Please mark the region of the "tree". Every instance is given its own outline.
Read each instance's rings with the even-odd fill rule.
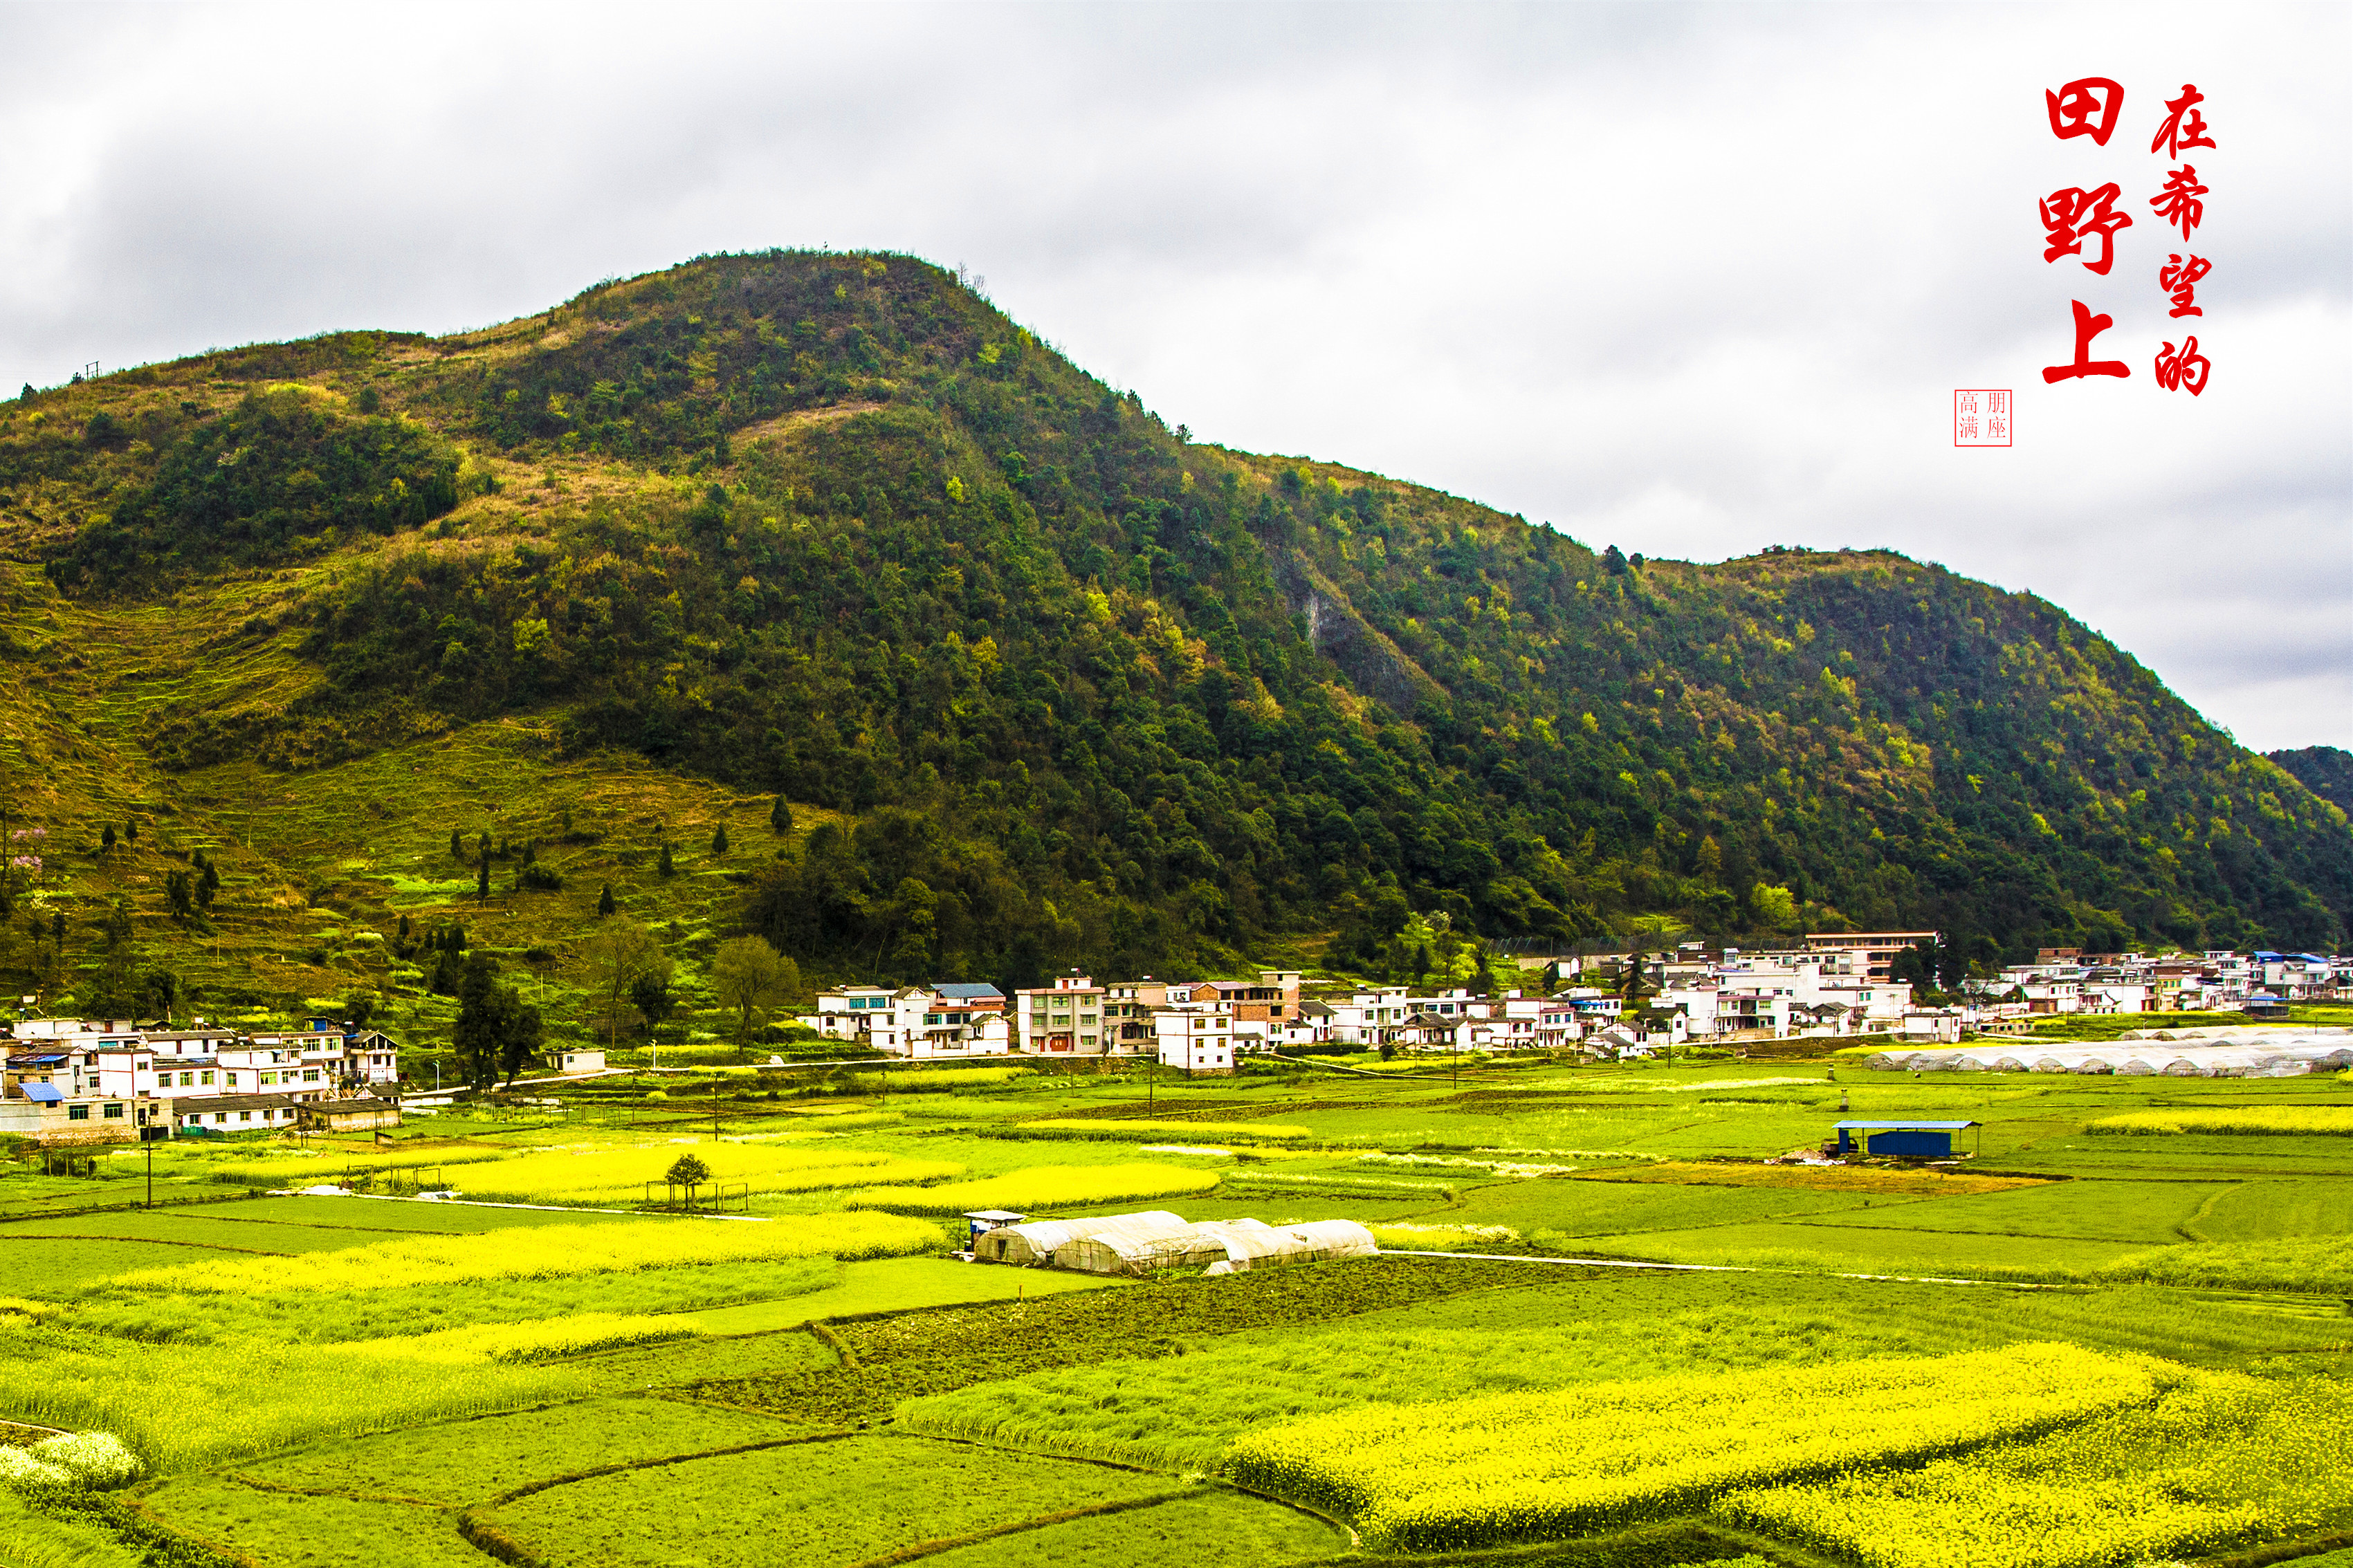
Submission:
[[[712,1173],[707,1164],[691,1152],[679,1157],[666,1173],[665,1180],[670,1184],[686,1187],[688,1207],[691,1207],[696,1188],[710,1180]]]
[[[479,1090],[488,1089],[495,1080],[498,1053],[495,1011],[496,963],[488,953],[476,953],[465,962],[459,987],[459,1010],[451,1035],[460,1077]]]
[[[660,847],[657,868],[659,875],[666,879],[674,875],[675,869],[670,844],[665,841]]]
[[[676,1002],[670,990],[670,973],[662,971],[650,971],[638,976],[632,982],[629,991],[630,1003],[644,1019],[649,1037],[676,1011]]]
[[[133,926],[129,899],[119,897],[102,927],[103,942],[100,971],[90,1000],[90,1010],[106,1015],[127,1015],[136,1010],[141,996],[134,974]]]
[[[1672,947],[1678,939],[1688,932],[1689,927],[1683,921],[1670,915],[1650,914],[1636,917],[1627,923],[1628,937],[1638,953],[1655,951],[1663,952]]]
[[[543,1042],[543,1023],[538,1009],[524,1004],[515,988],[496,984],[497,964],[488,953],[477,952],[467,958],[459,988],[459,1012],[452,1031],[452,1043],[458,1053],[460,1073],[479,1090],[490,1089],[501,1076],[511,1085],[522,1068],[539,1052]]]
[[[477,889],[478,901],[487,902],[490,893],[490,880],[491,857],[486,841],[479,861]]]
[[[460,830],[453,827],[450,834],[449,847],[450,858],[461,861],[466,858],[466,853]]]
[[[779,793],[773,803],[769,821],[773,832],[779,837],[790,836],[793,826],[793,816],[785,796]]]
[[[205,914],[209,915],[221,884],[216,864],[207,858],[203,861],[202,873],[195,885],[195,897],[198,907]]]
[[[164,882],[167,911],[174,920],[184,927],[192,920],[195,912],[196,900],[193,886],[193,873],[184,870],[167,872]]]
[[[373,1016],[378,1002],[376,994],[372,989],[356,988],[349,994],[344,1004],[345,1019],[356,1027],[364,1027]]]
[[[609,884],[606,883],[601,888],[596,908],[596,911],[599,917],[607,917],[616,912],[617,905]]]
[[[124,830],[124,837],[129,846],[135,848],[138,838],[138,826],[135,819],[125,822]]]
[[[170,1025],[180,992],[180,980],[172,971],[159,969],[148,972],[142,982],[142,994],[153,1012],[162,1017],[166,1026]]]
[[[510,1087],[523,1068],[540,1055],[543,1046],[543,1021],[539,1009],[524,1003],[513,987],[501,987],[500,994],[501,1018],[498,1058],[502,1075]]]
[[[641,976],[659,973],[667,984],[671,963],[658,939],[643,927],[628,922],[617,922],[600,930],[581,946],[579,956],[585,985],[605,1020],[609,1047],[617,1047],[620,1022],[630,1003],[631,989]]]
[[[747,936],[723,942],[716,952],[711,974],[712,990],[722,1005],[738,1013],[738,1046],[748,1042],[754,1016],[763,1017],[786,1002],[799,988],[797,967],[762,937]]]
[[[711,843],[711,854],[716,857],[726,855],[728,848],[728,841],[725,827],[723,823],[715,831]]]
[[[102,828],[100,847],[102,853],[111,853],[117,844],[117,833],[113,826],[110,824]]]

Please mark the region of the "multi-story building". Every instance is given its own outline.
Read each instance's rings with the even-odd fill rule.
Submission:
[[[954,983],[934,987],[853,987],[820,994],[817,1014],[801,1016],[798,1021],[828,1038],[853,1041],[913,1060],[1006,1054],[1010,1047],[1010,1026],[1004,1012],[1004,997],[993,985]]]
[[[1095,984],[1089,977],[1072,971],[1047,987],[1018,989],[1015,994],[1015,1017],[1020,1050],[1046,1054],[1103,1055],[1106,1048],[1105,1006],[1108,988]],[[1129,1020],[1124,1015],[1120,1021],[1124,1026]]]
[[[1892,980],[1892,965],[1897,954],[1924,942],[1933,944],[1940,941],[1940,933],[1930,931],[1834,933],[1810,933],[1805,940],[1809,952],[1850,954],[1856,959],[1862,977],[1874,981]]]
[[[1153,1016],[1159,1061],[1165,1066],[1181,1068],[1188,1072],[1231,1073],[1235,1061],[1234,1020],[1226,1003],[1211,1002],[1172,1004],[1156,1010]]]

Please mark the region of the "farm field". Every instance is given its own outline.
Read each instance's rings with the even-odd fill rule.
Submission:
[[[744,1072],[592,1079],[523,1114],[484,1110],[408,1126],[394,1146],[175,1145],[156,1160],[152,1209],[143,1155],[103,1158],[91,1176],[0,1173],[0,1419],[121,1437],[141,1471],[120,1491],[0,1488],[0,1564],[349,1565],[930,1563],[957,1568],[1143,1563],[1551,1563],[1616,1568],[1743,1560],[1795,1568],[2104,1568],[2257,1554],[2323,1567],[2353,1539],[2353,1142],[2332,1129],[2353,1095],[2346,1079],[2167,1080],[1874,1072],[1841,1060],[1346,1076],[1292,1070],[1195,1082],[1024,1069]],[[1373,1226],[1387,1256],[1233,1274],[1121,1279],[955,1262],[965,1209],[1071,1216],[1163,1207],[1192,1219],[1352,1220]],[[1980,1121],[1983,1152],[1947,1164],[1767,1163],[1816,1144],[1843,1114]],[[720,1215],[646,1205],[646,1182],[694,1152],[730,1194]],[[300,1194],[304,1186],[414,1184],[427,1172],[460,1198]],[[2186,1131],[2101,1131],[2120,1117]]]

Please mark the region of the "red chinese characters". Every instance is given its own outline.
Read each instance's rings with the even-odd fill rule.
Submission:
[[[2186,390],[2195,396],[2202,393],[2211,374],[2211,363],[2198,353],[2198,339],[2193,335],[2186,338],[2178,353],[2172,342],[2167,342],[2155,360],[2154,374],[2159,386],[2166,390]]]
[[[2094,274],[2107,275],[2114,258],[2113,237],[2116,231],[2132,226],[2131,216],[2112,211],[2112,205],[2120,196],[2119,187],[2111,182],[2094,190],[2073,188],[2055,191],[2039,204],[2039,213],[2047,231],[2044,258],[2048,263],[2063,255],[2081,255],[2084,239],[2094,237],[2101,242],[2098,260],[2084,259],[2084,266]]]
[[[2217,144],[2205,135],[2208,128],[2196,106],[2205,100],[2193,84],[2185,83],[2179,99],[2166,100],[2166,108],[2170,111],[2151,144],[2150,151],[2156,153],[2161,147],[2168,159],[2178,159],[2182,148],[2213,148]]]
[[[2160,287],[2168,294],[2173,307],[2168,313],[2170,317],[2202,316],[2202,309],[2195,304],[2195,285],[2211,270],[2211,263],[2192,254],[2185,259],[2181,253],[2173,253],[2158,273]]]
[[[2093,361],[2089,358],[2093,339],[2114,325],[2110,316],[2092,313],[2082,301],[2073,301],[2075,341],[2073,362],[2070,364],[2045,367],[2042,374],[2046,384],[2090,376],[2129,377],[2129,368],[2121,361]]]
[[[2190,251],[2189,243],[2203,224],[2209,186],[2200,181],[2198,167],[2181,159],[2194,149],[2216,149],[2217,142],[2200,107],[2207,100],[2194,83],[2183,83],[2179,96],[2168,100],[2148,152],[2175,163],[2148,204],[2162,227],[2178,232],[2184,244],[2156,270],[2172,319],[2204,318],[2198,286],[2213,271],[2213,262]],[[2108,277],[2118,256],[2120,233],[2133,226],[2134,217],[2119,210],[2121,184],[2082,164],[2100,160],[2081,152],[2071,154],[2067,184],[2038,200],[2046,264],[2072,255],[2094,277]],[[2119,122],[2126,89],[2113,78],[2088,76],[2043,92],[2051,131],[2059,142],[2086,138],[2104,150]],[[2073,336],[2073,359],[2042,370],[2046,385],[2099,378],[2129,379],[2132,373],[2123,358],[2094,359],[2095,340],[2127,311],[2095,298],[2094,303],[2071,300]],[[2192,335],[2179,347],[2168,341],[2155,358],[2153,378],[2161,389],[2200,395],[2211,378],[2212,365]],[[1979,444],[1994,434],[1990,416],[1980,420],[1974,406],[1956,406],[1956,445]],[[2109,159],[2133,155],[2121,149]],[[2102,286],[2079,283],[2087,292]],[[2105,302],[2115,314],[2095,308]]]
[[[2203,205],[2200,198],[2209,193],[2209,187],[2199,183],[2195,166],[2185,164],[2171,174],[2165,187],[2149,204],[2167,225],[2178,225],[2185,243],[2202,220]]]
[[[2051,127],[2055,136],[2063,140],[2089,135],[2096,145],[2105,147],[2117,122],[2124,97],[2123,86],[2109,78],[2090,77],[2069,82],[2056,92],[2045,91]]]

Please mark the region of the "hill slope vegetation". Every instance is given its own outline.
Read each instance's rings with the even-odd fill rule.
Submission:
[[[418,871],[453,826],[491,833],[502,868],[488,939],[557,962],[610,883],[688,941],[754,929],[823,975],[972,973],[1023,984],[1061,965],[1166,973],[1277,952],[1313,931],[1330,964],[1374,975],[1478,972],[1480,942],[1599,937],[1643,911],[1758,939],[1826,924],[1947,930],[1954,964],[2045,944],[2337,942],[2353,910],[2353,838],[2343,809],[2203,720],[2128,656],[2052,605],[1888,552],[1777,551],[1715,566],[1630,559],[1462,500],[1343,467],[1209,447],[1071,364],[940,269],[904,257],[785,252],[717,258],[592,289],[543,315],[448,339],[357,332],[207,354],[0,405],[0,544],[11,558],[0,654],[11,830],[42,832],[51,854],[13,885],[92,932],[119,899],[159,944],[171,869],[227,857],[229,901],[277,934],[208,974],[290,997],[414,980],[395,921],[446,919],[479,884],[465,862]],[[646,868],[733,813],[736,837],[680,883]],[[100,827],[145,820],[174,862],[108,858]],[[534,902],[507,879],[544,847],[567,889]],[[99,942],[71,939],[61,990],[98,984]],[[0,938],[0,962],[38,974],[21,912]],[[781,837],[765,828],[769,795],[791,803]]]

